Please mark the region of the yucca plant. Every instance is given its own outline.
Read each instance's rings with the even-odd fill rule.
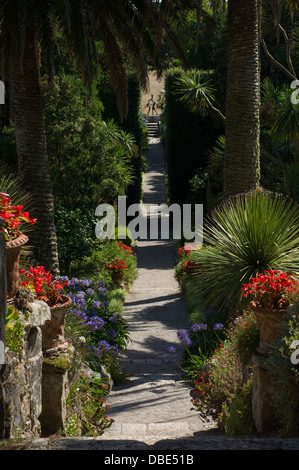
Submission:
[[[242,304],[241,287],[259,273],[269,269],[279,269],[285,271],[299,271],[299,208],[288,199],[280,195],[261,191],[256,191],[250,193],[239,195],[229,199],[214,209],[210,217],[205,220],[203,233],[204,245],[202,249],[191,255],[203,264],[204,268],[195,274],[198,287],[204,296],[205,300],[209,307],[222,309],[227,308],[229,312],[236,311]]]

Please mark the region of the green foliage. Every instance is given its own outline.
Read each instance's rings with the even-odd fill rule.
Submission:
[[[289,86],[284,85],[279,88],[271,79],[267,78],[262,83],[262,109],[261,114],[263,123],[261,136],[262,148],[262,157],[261,161],[262,175],[262,183],[265,188],[276,188],[281,192],[289,196],[298,203],[298,172],[299,150],[298,142],[299,124],[299,105],[292,102],[291,97],[292,91]]]
[[[225,420],[225,431],[227,435],[234,436],[249,435],[255,433],[255,427],[252,415],[252,394],[253,380],[251,376],[246,383],[239,389],[238,389],[228,405],[225,407],[227,416]]]
[[[57,202],[55,209],[55,217],[57,238],[59,253],[59,261],[62,272],[69,273],[72,262],[82,260],[82,259],[91,255],[94,247],[94,240],[95,218],[92,210],[83,210],[79,208],[69,209],[58,203]]]
[[[65,433],[67,437],[80,436],[101,436],[107,428],[111,426],[113,420],[107,418],[106,413],[108,406],[105,399],[106,392],[106,388],[102,379],[96,375],[90,378],[82,372],[77,380],[73,385],[67,398],[68,417],[66,421],[65,429]]]
[[[260,334],[259,329],[254,314],[250,311],[245,311],[238,317],[234,321],[229,327],[227,333],[227,337],[241,361],[245,365],[250,364],[252,356],[255,350],[259,343]]]
[[[166,102],[165,113],[166,134],[165,143],[165,147],[168,169],[168,180],[169,198],[171,203],[186,203],[189,191],[189,182],[198,168],[205,168],[207,164],[207,157],[209,149],[213,143],[218,133],[217,128],[220,124],[215,123],[214,117],[209,115],[195,114],[188,110],[178,98],[175,89],[175,83],[182,77],[183,71],[180,69],[171,69],[167,75],[165,85]]]
[[[129,73],[127,83],[128,87],[127,91],[128,95],[128,112],[125,119],[121,119],[118,108],[116,95],[112,88],[107,76],[104,76],[98,87],[98,94],[104,106],[103,117],[106,121],[112,120],[126,132],[133,135],[137,146],[137,150],[132,161],[132,171],[133,181],[128,187],[127,193],[128,199],[128,204],[139,203],[141,199],[142,191],[142,174],[144,166],[143,159],[143,152],[147,145],[147,139],[144,130],[145,126],[142,120],[141,105],[141,86],[136,74]]]
[[[298,437],[299,433],[299,377],[298,356],[299,332],[299,327],[298,316],[294,316],[284,322],[282,326],[282,338],[271,345],[270,352],[270,356],[267,360],[266,367],[269,372],[274,391],[272,395],[272,404],[276,411],[276,417],[278,424],[278,432],[283,437]]]
[[[25,327],[24,322],[19,312],[13,306],[8,306],[7,311],[5,317],[5,326],[6,342],[6,346],[12,351],[21,356],[24,346]]]
[[[202,419],[208,419],[211,417],[216,421],[220,428],[224,429],[226,420],[226,409],[232,398],[241,387],[243,382],[242,365],[230,343],[225,343],[219,349],[215,351],[212,358],[208,364],[208,372],[200,376],[195,383],[196,388],[194,393],[193,404],[199,412]]]
[[[138,275],[136,258],[134,254],[130,255],[127,251],[119,249],[119,242],[115,240],[111,240],[101,243],[97,243],[91,255],[79,263],[77,267],[74,265],[73,273],[80,277],[83,273],[93,278],[98,278],[100,274],[104,276],[103,280],[112,282],[105,268],[106,263],[110,263],[117,259],[119,259],[126,262],[128,269],[125,273],[123,280],[126,283],[130,285],[137,276]]]
[[[111,203],[117,198],[118,194],[124,194],[128,185],[132,180],[130,154],[128,150],[128,136],[116,126],[112,129],[103,123],[101,116],[103,108],[94,91],[90,97],[79,77],[62,74],[56,77],[51,88],[45,80],[43,84],[44,105],[48,147],[55,200],[73,207],[95,206],[101,202]]]
[[[279,195],[259,191],[234,197],[215,208],[209,218],[204,221],[204,247],[200,250],[194,252],[193,258],[205,267],[194,274],[199,289],[209,307],[235,311],[240,307],[241,299],[241,287],[259,273],[269,269],[277,269],[285,271],[292,270],[297,271],[299,267],[299,251],[298,247],[299,225],[299,217],[298,208],[287,199]]]

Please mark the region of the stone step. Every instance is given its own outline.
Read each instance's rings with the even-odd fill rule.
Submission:
[[[96,437],[75,437],[52,439],[36,439],[31,441],[27,449],[36,450],[110,450],[114,451],[121,450],[130,450],[133,456],[135,451],[141,450],[152,451],[154,456],[158,451],[165,451],[171,458],[171,455],[180,455],[180,451],[185,451],[182,455],[187,454],[194,457],[195,460],[201,458],[197,451],[209,450],[298,450],[298,438],[292,438],[257,437],[251,436],[230,437],[207,432],[202,435],[189,436],[177,438],[157,436],[132,436],[122,434],[105,439],[108,431],[107,429],[102,436]]]

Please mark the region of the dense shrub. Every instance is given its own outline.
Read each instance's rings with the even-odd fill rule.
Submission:
[[[192,400],[193,404],[199,412],[201,417],[205,419],[213,418],[221,429],[225,427],[226,417],[226,407],[229,406],[231,399],[242,386],[243,382],[243,378],[242,365],[232,346],[228,342],[216,350],[208,363],[208,372],[200,376],[195,382],[195,387],[194,397]]]
[[[193,177],[195,172],[200,168],[205,168],[207,164],[208,153],[219,132],[218,127],[219,125],[211,115],[195,114],[190,111],[179,101],[175,91],[174,82],[182,75],[182,70],[177,68],[168,72],[165,83],[165,96],[166,104],[165,108],[166,142],[165,147],[168,169],[168,186],[170,202],[182,204],[186,202],[189,192],[189,182]]]
[[[127,132],[133,135],[138,149],[132,162],[133,168],[133,182],[127,189],[128,204],[139,203],[141,199],[142,191],[142,174],[144,167],[143,156],[143,152],[147,145],[147,140],[145,132],[145,125],[142,119],[141,106],[141,89],[139,81],[135,74],[129,74],[128,79],[128,113],[125,119],[121,121],[117,105],[116,95],[111,86],[108,77],[104,75],[98,88],[98,94],[104,106],[103,117],[106,121],[112,119]]]

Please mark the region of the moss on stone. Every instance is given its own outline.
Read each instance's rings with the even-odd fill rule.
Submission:
[[[64,371],[68,369],[71,363],[71,357],[68,353],[63,353],[58,356],[52,357],[47,357],[43,359],[43,362],[47,364],[48,365],[60,370]]]

